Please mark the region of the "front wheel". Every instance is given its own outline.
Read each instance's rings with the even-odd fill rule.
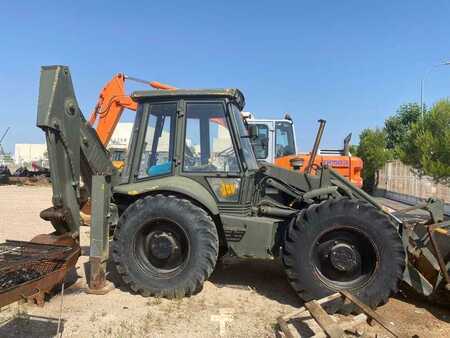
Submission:
[[[288,231],[283,250],[283,262],[291,285],[303,300],[307,301],[325,297],[334,292],[345,289],[353,293],[365,303],[374,308],[387,301],[391,293],[396,292],[403,273],[405,262],[405,254],[399,234],[388,217],[384,214],[368,204],[347,199],[327,200],[319,205],[314,205],[300,213],[296,221]]]
[[[204,282],[211,274],[216,264],[218,253],[218,236],[215,224],[206,212],[188,201],[171,196],[158,195],[153,197],[149,196],[139,200],[129,206],[120,219],[114,234],[113,249],[112,255],[123,281],[130,286],[132,290],[146,296],[157,296],[171,298],[190,295],[200,290]]]

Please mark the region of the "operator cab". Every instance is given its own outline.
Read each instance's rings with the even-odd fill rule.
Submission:
[[[138,102],[138,107],[129,152],[130,156],[122,175],[123,183],[131,183],[173,176],[185,176],[197,181],[214,192],[219,202],[239,202],[239,187],[246,172],[254,172],[258,167],[251,145],[249,136],[240,115],[244,104],[244,98],[241,92],[235,89],[220,89],[218,90],[191,90],[149,91],[135,92],[131,97]],[[228,194],[223,187],[228,187]],[[217,193],[222,191],[222,197]]]
[[[296,144],[295,135],[293,129],[293,123],[291,119],[272,120],[256,119],[250,118],[246,120],[249,126],[254,125],[257,129],[257,135],[253,141],[252,144],[256,157],[258,161],[266,161],[271,163],[275,162],[275,158],[296,154]]]

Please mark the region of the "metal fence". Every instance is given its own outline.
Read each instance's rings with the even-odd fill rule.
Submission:
[[[450,186],[435,183],[430,177],[419,177],[412,172],[411,167],[404,164],[398,160],[390,161],[379,171],[379,177],[378,190],[388,198],[410,204],[414,204],[432,197],[438,198],[444,200],[446,204],[445,209],[446,214],[450,215]]]

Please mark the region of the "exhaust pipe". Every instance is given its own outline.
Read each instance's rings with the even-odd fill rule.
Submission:
[[[314,144],[309,161],[305,171],[307,174],[311,174],[312,167],[315,161],[320,144],[324,129],[325,128],[326,120],[320,119],[318,120],[319,124],[319,127],[315,140]]]

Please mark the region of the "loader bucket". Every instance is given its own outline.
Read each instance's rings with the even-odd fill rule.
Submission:
[[[403,228],[403,238],[404,244],[407,254],[407,265],[404,274],[403,280],[419,293],[434,301],[444,302],[448,304],[450,301],[450,280],[449,276],[450,266],[450,221],[445,221],[442,212],[443,208],[442,201],[430,199],[427,203],[420,204],[414,207],[407,208],[406,212],[400,211],[393,213],[402,220]],[[429,217],[419,217],[409,215],[406,213],[418,209],[423,209],[429,212]]]

